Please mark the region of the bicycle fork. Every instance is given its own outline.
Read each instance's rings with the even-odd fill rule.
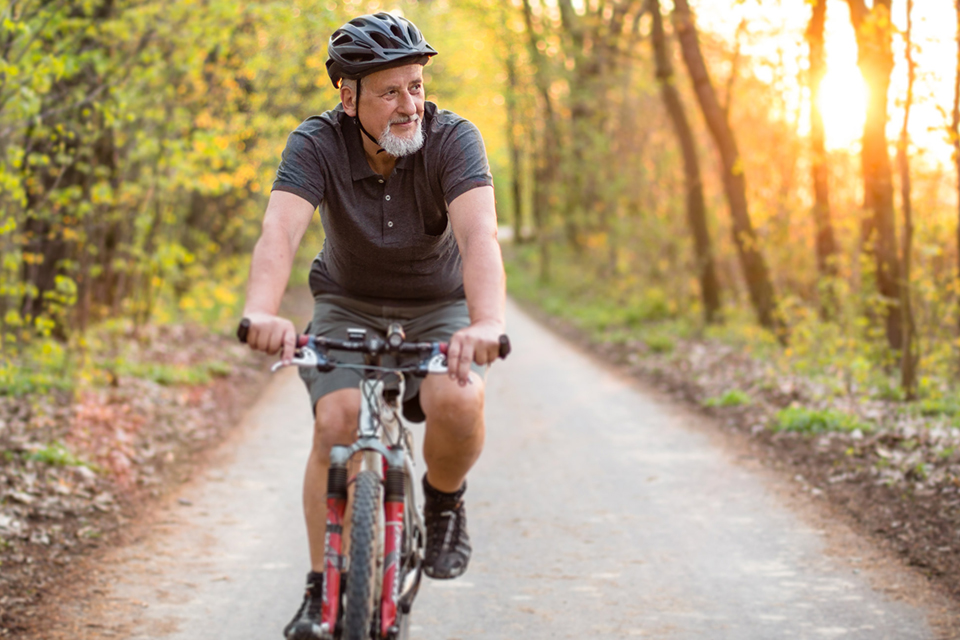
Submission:
[[[387,447],[378,438],[363,437],[350,446],[334,446],[331,451],[331,462],[328,473],[327,507],[324,566],[325,575],[322,611],[322,628],[324,634],[333,635],[339,613],[341,578],[345,563],[343,551],[343,532],[347,501],[348,473],[348,462],[356,452],[373,452],[382,456],[384,471],[384,523],[382,588],[380,599],[380,638],[389,638],[396,634],[401,585],[399,575],[402,557],[403,521],[405,498],[405,454],[401,447]]]
[[[384,506],[385,512],[384,569],[381,598],[381,638],[387,638],[396,633],[398,604],[400,595],[400,571],[402,551],[404,497],[405,479],[401,453],[400,465],[391,465],[389,460],[385,458],[385,497]]]
[[[328,473],[328,482],[324,569],[325,574],[322,607],[321,629],[324,637],[332,637],[334,632],[339,612],[341,575],[344,559],[342,552],[343,526],[347,501],[347,467],[345,461],[338,464],[331,463]]]

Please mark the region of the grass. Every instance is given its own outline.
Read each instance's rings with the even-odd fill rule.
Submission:
[[[92,469],[95,467],[80,459],[67,449],[65,445],[60,442],[52,442],[42,449],[28,453],[24,456],[26,459],[41,462],[53,466],[65,467],[70,466],[84,466]]]
[[[128,376],[152,381],[165,386],[207,384],[213,377],[224,377],[231,372],[232,368],[229,364],[217,361],[190,365],[179,365],[145,362],[133,362],[121,361],[116,370],[117,375]]]
[[[922,416],[930,417],[941,416],[953,417],[960,413],[960,400],[951,396],[950,398],[927,398],[919,401],[916,408]]]
[[[787,407],[776,414],[772,428],[776,432],[794,432],[808,434],[817,434],[829,432],[851,432],[857,430],[864,432],[872,430],[872,425],[861,420],[856,416],[833,409],[812,409],[804,407]]]
[[[731,389],[719,396],[709,398],[703,404],[708,407],[734,407],[747,405],[751,403],[752,399],[746,392],[736,389]]]

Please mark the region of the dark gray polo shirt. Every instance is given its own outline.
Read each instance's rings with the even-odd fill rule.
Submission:
[[[447,214],[447,205],[467,190],[493,184],[481,136],[474,124],[427,101],[424,113],[424,146],[415,154],[399,158],[393,173],[387,179],[373,171],[364,155],[360,132],[353,119],[344,113],[341,106],[306,120],[289,136],[272,189],[293,193],[320,207],[325,242],[311,269],[310,282],[313,294],[332,293],[381,304],[415,304],[464,298],[460,256]]]

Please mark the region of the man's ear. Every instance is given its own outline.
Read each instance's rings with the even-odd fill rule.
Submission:
[[[356,93],[351,83],[342,83],[340,89],[340,98],[344,111],[348,116],[353,117],[357,116],[356,99]]]

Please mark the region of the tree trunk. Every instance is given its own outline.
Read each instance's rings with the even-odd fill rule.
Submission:
[[[733,235],[754,310],[761,325],[775,332],[781,342],[786,343],[786,328],[778,311],[772,282],[749,215],[745,179],[742,162],[733,132],[725,116],[708,73],[699,44],[698,35],[687,0],[675,0],[674,22],[685,64],[691,77],[700,106],[721,158],[723,174],[723,183],[731,214]]]
[[[899,301],[900,267],[896,237],[893,184],[886,129],[888,118],[888,91],[894,62],[892,47],[892,24],[890,20],[890,7],[892,0],[876,0],[873,8],[867,9],[864,0],[847,0],[858,45],[858,63],[868,91],[868,99],[862,141],[862,167],[864,178],[864,206],[870,216],[864,227],[864,246],[874,255],[878,290],[883,300],[887,338],[890,348],[898,350],[902,347],[903,331]]]
[[[548,215],[550,207],[554,204],[550,196],[551,190],[555,188],[555,181],[559,160],[557,156],[558,135],[556,120],[549,91],[549,79],[546,75],[546,65],[538,49],[533,25],[532,12],[529,0],[524,0],[523,5],[524,18],[528,36],[528,46],[531,58],[536,70],[535,78],[538,92],[542,98],[545,114],[545,120],[536,161],[534,185],[534,217],[540,253],[540,281],[547,281],[550,277],[550,241],[548,225]]]
[[[837,296],[834,288],[837,275],[837,249],[830,211],[827,157],[825,146],[825,128],[819,102],[821,86],[826,69],[824,46],[824,36],[826,13],[826,0],[813,0],[813,11],[806,35],[809,46],[810,82],[810,136],[812,151],[812,174],[815,200],[813,211],[816,236],[815,243],[818,272],[820,279],[820,312],[823,319],[830,320],[837,312]]]
[[[916,73],[916,65],[913,57],[912,28],[913,0],[907,0],[907,27],[904,34],[908,77],[907,91],[904,108],[903,124],[897,147],[897,162],[900,175],[902,206],[904,221],[902,243],[902,280],[900,284],[900,300],[903,330],[903,347],[901,357],[901,386],[907,400],[915,400],[917,392],[916,368],[919,356],[919,345],[912,311],[910,279],[913,228],[909,155],[909,137],[908,128],[913,98],[913,92]]]
[[[519,85],[516,68],[516,61],[513,53],[508,53],[505,62],[508,83],[507,88],[506,110],[507,122],[507,138],[510,151],[512,173],[511,184],[513,207],[511,220],[514,232],[514,242],[520,244],[523,240],[522,220],[523,202],[523,170],[521,138],[518,130],[520,126],[521,117],[518,103]]]
[[[651,0],[651,9],[653,20],[652,40],[656,64],[656,75],[661,91],[661,95],[681,147],[684,164],[687,218],[694,241],[696,262],[705,320],[709,324],[719,321],[721,307],[720,290],[715,267],[713,250],[708,228],[701,176],[695,140],[678,91],[674,83],[674,74],[667,47],[659,0]]]
[[[951,128],[951,137],[954,149],[954,159],[958,182],[958,196],[960,196],[960,0],[955,0],[955,7],[957,19],[957,33],[956,37],[957,47],[956,72],[955,78]],[[958,261],[957,283],[960,283],[960,211],[958,211],[957,241]],[[958,329],[960,329],[960,296],[958,296]],[[958,198],[958,207],[960,207],[960,198]]]

